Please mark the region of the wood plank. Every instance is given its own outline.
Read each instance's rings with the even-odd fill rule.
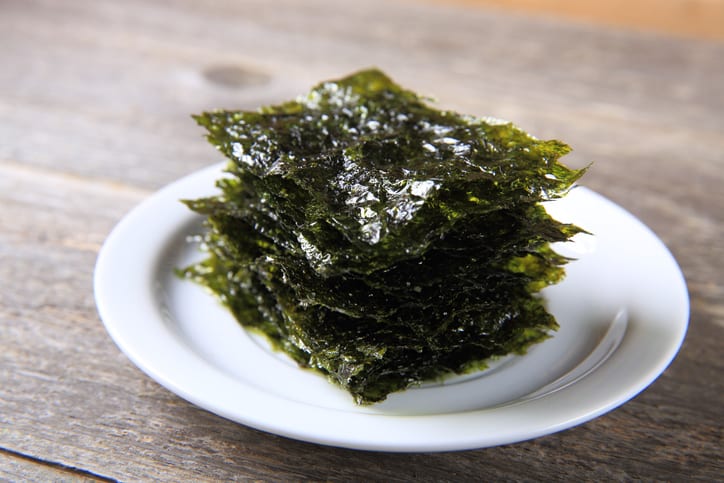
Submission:
[[[636,30],[647,30],[688,37],[720,40],[724,39],[724,1],[720,0],[611,0],[604,2],[591,0],[455,0],[456,3],[478,8],[491,7],[529,14],[540,14],[609,26],[623,27]]]
[[[11,479],[51,479],[54,469],[68,467],[123,480],[339,479],[404,481],[413,478],[444,480],[488,479],[525,480],[717,479],[721,473],[723,362],[719,356],[724,327],[724,169],[724,69],[722,44],[681,40],[445,6],[388,2],[349,2],[178,1],[171,7],[160,2],[52,1],[5,1],[0,25],[0,64],[11,67],[0,71],[0,319],[0,449],[59,465],[50,468],[23,458],[0,458],[0,477]],[[526,443],[484,450],[430,455],[357,452],[296,442],[233,424],[183,401],[143,375],[115,348],[97,317],[92,294],[92,272],[97,252],[109,230],[128,210],[165,183],[220,159],[205,143],[188,114],[216,107],[253,107],[294,96],[319,80],[373,64],[380,65],[406,86],[437,95],[444,106],[471,113],[511,119],[539,136],[563,138],[577,149],[569,162],[577,167],[595,161],[584,183],[617,201],[650,225],[672,249],[687,276],[692,298],[692,325],[680,356],[651,388],[618,410],[575,429]]]
[[[215,14],[198,15],[209,28],[225,35],[200,35],[181,7],[170,11],[154,5],[144,7],[142,23],[108,23],[108,18],[122,15],[125,7],[77,8],[53,4],[36,6],[27,2],[28,7],[11,9],[0,18],[5,34],[25,40],[0,53],[3,64],[15,66],[3,76],[13,83],[12,71],[23,76],[22,88],[0,81],[0,118],[6,126],[0,146],[0,158],[49,167],[62,165],[97,176],[123,177],[148,187],[150,171],[165,172],[164,183],[207,162],[211,158],[188,114],[219,106],[250,107],[296,95],[321,78],[339,75],[375,62],[409,86],[441,97],[444,106],[514,120],[542,137],[562,137],[579,149],[581,158],[599,160],[602,153],[592,150],[592,143],[612,149],[608,129],[621,122],[637,128],[620,148],[670,153],[671,145],[680,146],[690,138],[721,145],[722,118],[711,113],[724,108],[724,97],[718,84],[707,79],[722,79],[722,63],[710,61],[721,55],[723,48],[707,44],[677,43],[663,38],[616,34],[606,36],[575,27],[560,30],[557,24],[541,24],[521,19],[498,23],[498,16],[481,13],[460,19],[451,11],[427,6],[418,23],[400,38],[393,22],[405,13],[401,6],[373,30],[352,31],[342,41],[333,22],[315,25],[313,15],[271,15],[266,9],[247,11],[238,27],[241,6],[221,5]],[[233,89],[208,80],[203,73],[229,65],[269,75],[269,84]],[[7,152],[12,145],[39,146],[33,151]],[[451,30],[457,27],[443,43],[433,32]],[[52,71],[52,89],[44,82],[56,62],[63,67]],[[169,24],[162,37],[154,34],[162,21]],[[416,58],[404,54],[409,48],[425,53]],[[434,59],[436,69],[418,73]],[[634,142],[642,130],[652,138]],[[481,28],[487,32],[482,45],[478,37]],[[77,142],[66,143],[70,131]],[[142,73],[143,82],[128,72]],[[582,121],[587,132],[576,132]],[[96,66],[92,74],[86,72],[89,64]],[[258,37],[275,41],[259,43]],[[223,49],[229,43],[239,48]],[[666,136],[676,129],[675,138]]]
[[[292,442],[234,425],[185,403],[144,377],[114,348],[96,317],[89,291],[96,242],[116,219],[146,193],[108,188],[93,181],[77,178],[69,182],[60,177],[3,165],[1,193],[10,193],[6,186],[14,186],[14,196],[0,223],[13,228],[2,233],[3,253],[13,252],[13,258],[4,258],[2,280],[10,280],[12,273],[35,274],[38,282],[4,288],[0,317],[8,331],[3,331],[3,376],[0,395],[10,419],[1,443],[70,464],[82,462],[85,469],[123,479],[149,479],[162,472],[169,478],[227,478],[237,473],[259,478],[410,477],[417,475],[473,477],[484,460],[487,473],[501,477],[546,477],[551,467],[527,468],[523,462],[533,454],[557,453],[556,447],[566,447],[570,464],[555,463],[557,470],[570,476],[607,477],[630,477],[662,471],[679,472],[685,469],[701,476],[712,476],[715,468],[697,464],[703,455],[716,453],[716,424],[720,410],[716,404],[718,388],[703,391],[722,369],[718,353],[717,332],[706,314],[694,313],[699,323],[686,342],[697,347],[696,352],[684,350],[671,371],[682,371],[676,381],[666,376],[640,398],[616,412],[572,431],[521,445],[456,455],[437,455],[421,462],[420,457],[364,454],[363,464],[350,466],[345,460],[352,452]],[[654,457],[646,455],[652,437],[675,447]],[[605,464],[623,448],[636,458],[620,466]],[[713,402],[697,409],[688,407],[693,393],[698,399]],[[283,450],[290,455],[289,465],[275,462],[276,453]],[[223,470],[213,463],[220,453],[225,459]],[[9,309],[11,300],[25,300],[24,306]],[[675,464],[667,459],[673,451],[681,461]],[[520,464],[520,470],[507,468],[512,459]],[[75,238],[84,227],[98,227]],[[389,461],[389,469],[380,468],[380,461]],[[506,465],[496,464],[496,458],[505,458]],[[297,458],[308,463],[299,467]],[[617,440],[615,450],[607,447]],[[595,458],[588,453],[596,447]],[[46,222],[38,213],[46,213]],[[43,397],[36,397],[40,387]]]

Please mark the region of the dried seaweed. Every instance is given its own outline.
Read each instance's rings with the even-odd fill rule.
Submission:
[[[564,259],[550,250],[549,243],[567,240],[580,229],[553,221],[539,203],[562,196],[584,172],[567,168],[557,160],[571,149],[559,141],[539,141],[513,126],[434,109],[417,95],[398,86],[378,70],[366,70],[337,81],[324,82],[299,99],[254,111],[215,111],[194,117],[208,131],[208,140],[230,159],[228,176],[218,181],[220,195],[186,202],[190,208],[207,217],[206,260],[183,270],[185,275],[209,287],[227,304],[242,325],[259,329],[300,364],[322,372],[349,391],[362,405],[383,400],[388,394],[431,378],[481,367],[489,357],[523,351],[558,326],[535,292],[562,279]]]

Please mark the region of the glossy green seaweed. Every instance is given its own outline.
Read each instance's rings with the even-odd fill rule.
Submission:
[[[551,242],[565,241],[581,230],[552,220],[539,203],[562,196],[584,172],[565,167],[557,160],[571,149],[559,141],[539,141],[514,126],[435,109],[417,95],[396,85],[379,70],[366,70],[336,81],[321,83],[300,99],[254,111],[215,111],[194,117],[208,132],[208,140],[230,159],[229,176],[219,180],[220,195],[186,202],[190,208],[208,218],[204,244],[208,258],[183,270],[183,274],[210,288],[228,306],[242,325],[256,328],[301,365],[318,370],[349,391],[361,405],[381,401],[391,393],[429,379],[480,367],[492,356],[524,352],[529,345],[543,339],[558,326],[535,292],[562,279],[565,259],[548,248]]]

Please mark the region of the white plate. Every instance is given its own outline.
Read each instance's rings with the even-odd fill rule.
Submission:
[[[264,341],[248,334],[210,294],[196,284],[176,278],[172,270],[203,257],[186,238],[201,231],[201,220],[177,200],[214,194],[214,182],[222,173],[218,164],[173,183],[138,206],[113,230],[99,254],[95,272],[95,294],[99,312],[110,335],[126,355],[153,379],[188,401],[233,421],[276,434],[307,441],[350,448],[393,451],[437,451],[471,449],[516,442],[556,432],[595,418],[632,398],[661,374],[675,355],[687,330],[689,307],[685,281],[673,257],[653,233],[626,211],[588,189],[577,187],[564,199],[548,204],[548,210],[559,220],[576,223],[596,235],[578,235],[575,241],[557,246],[557,251],[578,258],[567,266],[567,279],[543,292],[561,327],[553,337],[533,347],[526,355],[503,358],[485,372],[439,384],[429,384],[391,395],[387,401],[371,407],[356,407],[350,396],[315,373],[300,369],[280,354],[270,351]]]

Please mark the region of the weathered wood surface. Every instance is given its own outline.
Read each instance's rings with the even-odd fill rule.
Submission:
[[[724,278],[724,44],[681,40],[454,7],[373,1],[212,1],[148,2],[4,0],[0,10],[0,480],[34,480],[103,477],[124,480],[342,479],[373,480],[500,480],[722,479]],[[437,96],[443,106],[512,120],[541,137],[563,138],[577,149],[568,162],[576,167],[595,161],[584,183],[626,207],[658,233],[677,257],[687,277],[692,301],[691,327],[679,357],[656,383],[622,408],[574,429],[521,444],[475,451],[426,455],[358,452],[292,441],[239,426],[186,403],[142,374],[113,345],[97,316],[92,293],[92,272],[98,249],[113,225],[132,207],[162,185],[219,159],[206,145],[188,114],[215,107],[251,107],[295,96],[320,79],[338,76],[368,65],[380,66],[405,85]]]

